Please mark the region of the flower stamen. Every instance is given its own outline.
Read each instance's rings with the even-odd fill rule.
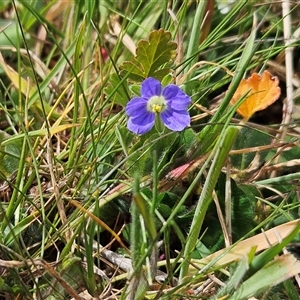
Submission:
[[[163,108],[162,105],[154,104],[150,106],[152,107],[151,108],[152,112],[156,113],[160,113],[161,112]]]
[[[163,96],[152,96],[148,101],[147,106],[147,110],[154,113],[160,113],[165,110],[166,106],[166,101]]]

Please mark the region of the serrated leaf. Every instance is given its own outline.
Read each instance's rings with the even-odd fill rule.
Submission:
[[[132,81],[139,82],[143,81],[147,76],[145,75],[145,71],[140,67],[142,67],[140,63],[134,58],[133,59],[134,60],[133,62],[127,61],[124,62],[123,65],[120,66],[121,71],[121,75],[123,76],[128,73],[129,74],[128,78],[132,80]]]
[[[149,36],[149,40],[142,40],[138,42],[136,53],[136,57],[129,61],[124,62],[120,67],[122,75],[128,74],[128,78],[134,81],[141,81],[148,77],[153,77],[159,80],[161,80],[170,72],[170,68],[163,66],[170,62],[176,55],[177,43],[170,41],[171,37],[171,33],[162,29],[159,30],[152,31]]]

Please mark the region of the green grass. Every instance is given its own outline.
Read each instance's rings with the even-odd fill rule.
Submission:
[[[1,299],[123,299],[250,299],[298,299],[300,264],[296,257],[299,238],[299,121],[297,117],[298,59],[299,40],[283,40],[298,29],[299,6],[292,2],[287,16],[283,16],[281,4],[267,1],[188,1],[49,1],[7,1],[0,3],[0,293]],[[127,118],[124,108],[129,100],[139,93],[141,81],[150,76],[157,78],[166,85],[172,82],[180,86],[193,100],[189,110],[192,120],[190,127],[179,133],[166,130],[162,133],[153,130],[141,137],[132,133],[126,127]],[[280,79],[281,97],[275,104],[246,121],[241,121],[230,101],[242,78],[266,69]],[[295,101],[294,113],[285,110],[286,94],[288,103]],[[221,2],[230,6],[227,12],[221,12]],[[295,76],[293,90],[289,90],[291,74]],[[294,49],[292,58],[284,50],[289,47]]]

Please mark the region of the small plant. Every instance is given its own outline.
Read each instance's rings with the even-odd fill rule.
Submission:
[[[299,136],[297,112],[297,92],[292,89],[298,86],[297,52],[298,40],[291,37],[297,34],[297,13],[300,5],[286,1],[281,4],[253,1],[108,1],[19,1],[11,0],[0,4],[0,294],[3,299],[210,299],[298,299],[298,276],[300,265],[297,254],[299,237]]]

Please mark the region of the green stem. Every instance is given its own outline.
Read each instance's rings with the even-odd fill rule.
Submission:
[[[202,23],[203,19],[204,12],[206,7],[206,1],[200,1],[197,7],[193,25],[192,28],[191,35],[189,41],[186,57],[189,59],[192,58],[188,64],[185,69],[185,73],[187,73],[192,66],[197,62],[197,53],[199,45],[199,43],[201,28],[200,24]],[[191,74],[190,73],[189,78],[193,75]]]
[[[158,173],[157,154],[157,150],[154,150],[153,153],[153,193],[150,210],[150,215],[153,219],[154,218],[155,212],[158,202],[158,188],[157,190],[158,184]]]
[[[216,153],[208,173],[205,183],[196,208],[194,216],[188,236],[186,246],[184,250],[184,260],[181,267],[179,280],[181,284],[188,272],[189,264],[189,260],[198,240],[198,239],[205,215],[209,205],[212,201],[212,193],[214,189],[218,179],[219,175],[230,150],[237,135],[239,131],[239,127],[229,126],[225,131],[224,137],[221,137],[220,141],[215,147]]]

